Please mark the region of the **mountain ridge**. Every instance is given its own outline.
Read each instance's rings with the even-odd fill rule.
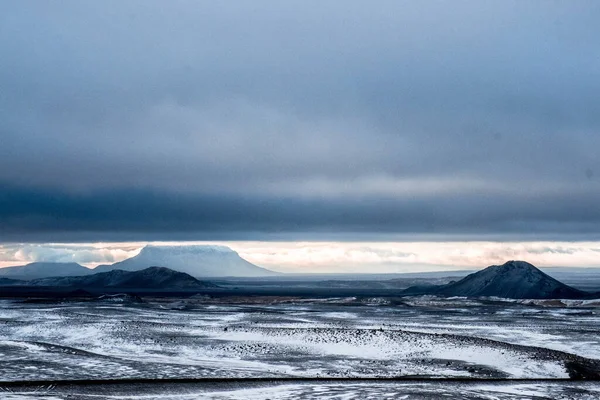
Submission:
[[[27,283],[27,281],[16,279],[15,279],[0,277],[0,286],[20,285],[22,285]]]
[[[132,271],[114,270],[106,272],[101,272],[85,276],[55,277],[43,278],[29,281],[26,285],[35,286],[58,287],[69,287],[83,289],[149,289],[172,290],[187,290],[213,288],[218,286],[208,282],[203,282],[185,273],[172,270],[168,268],[156,266],[137,271]]]
[[[0,277],[5,278],[24,280],[28,280],[44,278],[56,276],[81,276],[93,273],[93,270],[74,262],[60,263],[62,262],[33,262],[25,265],[0,268]]]

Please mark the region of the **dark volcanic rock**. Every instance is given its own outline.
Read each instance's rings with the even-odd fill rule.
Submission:
[[[76,289],[74,290],[69,292],[64,295],[67,297],[93,297],[93,294],[85,290],[81,289]]]
[[[457,282],[446,285],[438,289],[436,293],[451,296],[465,296],[469,297],[488,296],[521,299],[547,299],[566,298],[570,299],[586,297],[590,294],[575,289],[560,282],[546,274],[531,264],[523,261],[510,261],[502,265],[491,266],[481,271],[471,274]]]
[[[118,270],[86,276],[76,277],[67,277],[47,278],[30,281],[29,284],[33,286],[71,287],[99,289],[103,288],[118,289],[142,289],[165,290],[192,290],[212,287],[216,287],[215,285],[207,282],[203,282],[185,273],[175,271],[162,267],[151,267],[138,271],[126,271]]]
[[[420,286],[410,287],[401,293],[405,295],[423,295],[430,294],[435,295],[469,297],[495,297],[519,299],[572,299],[591,298],[594,294],[578,290],[562,283],[546,274],[531,264],[523,261],[510,261],[502,265],[491,266],[485,269],[471,274],[456,282],[438,286]]]

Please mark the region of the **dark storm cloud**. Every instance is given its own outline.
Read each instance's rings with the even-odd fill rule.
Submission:
[[[521,234],[599,234],[600,162],[600,45],[600,9],[596,2],[412,2],[384,1],[371,5],[361,1],[297,2],[202,2],[194,1],[66,2],[60,6],[41,2],[3,2],[0,17],[0,221],[3,240],[59,236],[71,241],[89,235],[107,240],[127,232],[142,240],[145,234],[174,238],[177,234],[231,237],[258,232],[434,233],[442,235]]]
[[[501,195],[495,196],[451,194],[432,197],[395,198],[306,199],[298,198],[191,195],[178,195],[138,190],[108,191],[85,195],[70,195],[55,191],[26,190],[4,187],[0,199],[0,218],[3,222],[0,232],[5,241],[51,241],[165,240],[206,240],[210,239],[233,240],[287,238],[298,239],[351,239],[368,233],[368,237],[400,240],[414,239],[460,240],[465,238],[492,239],[598,239],[597,225],[600,221],[600,210],[591,196],[578,196],[574,198],[567,194],[558,194],[550,198],[525,195]]]

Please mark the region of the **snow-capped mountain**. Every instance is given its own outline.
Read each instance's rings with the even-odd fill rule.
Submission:
[[[0,277],[15,279],[28,280],[35,279],[58,276],[84,276],[95,272],[79,264],[75,263],[41,262],[35,262],[26,265],[10,267],[0,268]]]
[[[110,265],[102,265],[95,268],[93,272],[104,272],[117,269],[132,271],[140,270],[152,266],[160,266],[187,273],[195,277],[256,277],[278,275],[274,272],[257,266],[241,258],[238,253],[225,246],[203,245],[165,246],[148,245],[144,247],[138,255],[120,262]]]

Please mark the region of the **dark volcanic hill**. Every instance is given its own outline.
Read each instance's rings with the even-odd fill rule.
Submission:
[[[226,246],[200,245],[172,246],[161,246],[149,245],[144,247],[138,255],[120,262],[110,265],[101,265],[95,268],[94,272],[104,272],[117,269],[131,271],[139,270],[153,266],[162,266],[173,270],[187,273],[195,277],[259,277],[279,275],[278,273],[259,267],[240,257],[238,253]]]
[[[35,262],[26,265],[10,267],[0,268],[0,277],[26,280],[43,278],[57,276],[81,276],[93,273],[93,271],[79,264],[75,263],[40,262]]]
[[[590,293],[581,291],[564,284],[546,274],[531,264],[523,261],[510,261],[502,265],[495,265],[469,275],[459,281],[440,286],[430,287],[412,288],[406,289],[405,294],[434,294],[448,296],[481,297],[487,297],[492,296],[505,298],[524,299],[576,299],[590,297]]]
[[[151,267],[138,271],[129,271],[117,270],[85,276],[75,277],[59,277],[39,279],[28,282],[28,285],[35,286],[68,287],[90,289],[141,289],[164,290],[191,290],[208,288],[217,286],[210,283],[201,281],[185,273],[174,271],[170,269],[162,267]]]

